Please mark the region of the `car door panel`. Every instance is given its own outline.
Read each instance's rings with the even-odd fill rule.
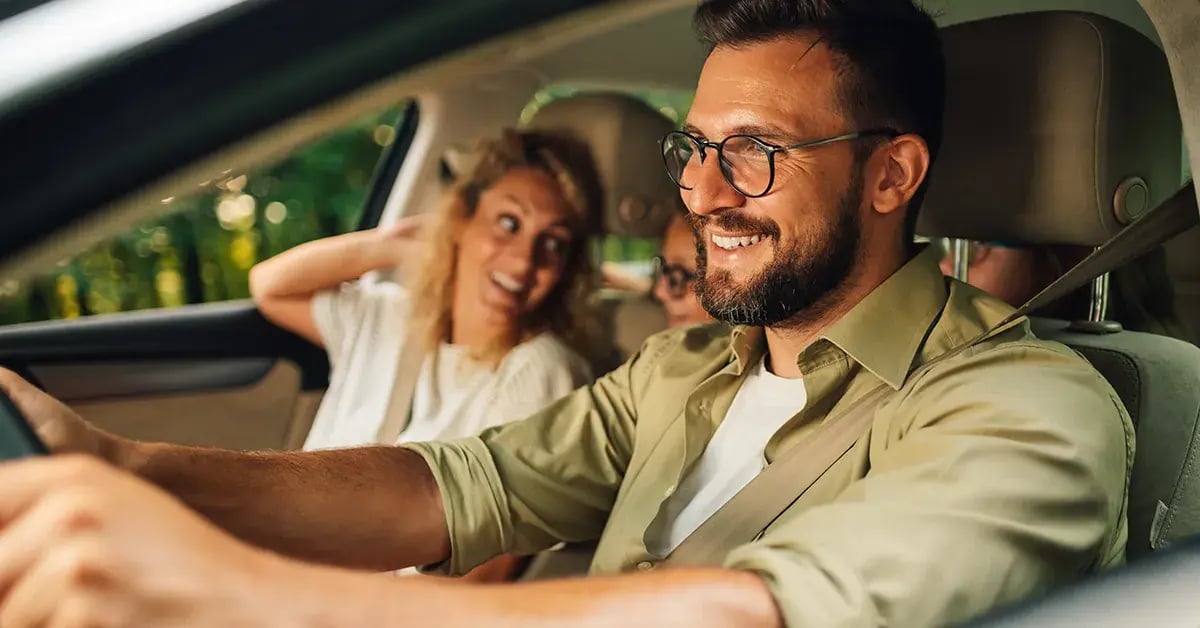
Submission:
[[[328,364],[323,350],[266,322],[250,302],[233,302],[0,328],[0,363],[27,376],[100,427],[131,438],[238,449],[282,449],[299,447],[307,434],[328,377]]]
[[[300,392],[300,370],[295,364],[282,360],[272,364],[267,372],[250,384],[215,388],[205,386],[194,392],[153,393],[72,401],[68,402],[81,416],[105,430],[139,440],[155,442],[169,441],[181,444],[250,450],[286,448],[293,430]],[[119,380],[125,366],[88,366],[110,381]],[[48,383],[46,388],[59,397],[60,391]],[[153,368],[153,362],[141,366]]]
[[[256,384],[272,370],[275,361],[267,358],[230,358],[199,361],[185,360],[149,360],[94,364],[88,363],[36,365],[30,369],[38,381],[48,390],[53,390],[60,400],[70,403],[113,401],[124,398],[243,387]]]

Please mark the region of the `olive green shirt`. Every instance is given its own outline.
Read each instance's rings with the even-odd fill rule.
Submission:
[[[765,454],[771,461],[810,435],[834,408],[847,404],[884,382],[896,390],[876,409],[872,424],[855,445],[755,541],[729,548],[724,567],[761,574],[789,626],[937,625],[960,620],[1123,561],[1129,476],[1134,454],[1133,427],[1117,395],[1091,366],[1065,346],[1036,339],[1024,323],[910,378],[919,365],[980,335],[1012,312],[1009,306],[969,286],[942,277],[933,254],[927,250],[908,263],[838,321],[797,358],[810,401],[769,442]],[[599,539],[591,573],[604,574],[651,569],[661,558],[648,550],[664,531],[662,504],[701,456],[745,377],[766,349],[762,329],[709,326],[664,332],[649,339],[628,363],[526,420],[489,430],[474,439],[409,445],[426,458],[440,486],[452,547],[451,558],[437,568],[458,575],[500,553],[531,554],[560,543]]]

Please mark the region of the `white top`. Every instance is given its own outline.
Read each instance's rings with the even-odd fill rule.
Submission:
[[[402,352],[411,349],[406,347],[411,306],[408,291],[395,283],[359,281],[343,284],[340,288],[319,293],[312,300],[313,317],[331,362],[330,382],[304,446],[306,450],[375,444],[393,393]],[[544,333],[511,349],[494,371],[469,360],[463,347],[443,344],[423,361],[413,395],[411,419],[396,442],[442,440],[476,435],[484,429],[526,417],[591,380],[589,365],[551,333]]]
[[[791,418],[803,409],[807,401],[807,393],[802,379],[786,379],[775,375],[766,368],[764,360],[760,360],[738,390],[726,416],[693,469],[664,504],[668,527],[661,546],[649,549],[661,556],[667,555],[766,467],[765,448],[770,439]]]

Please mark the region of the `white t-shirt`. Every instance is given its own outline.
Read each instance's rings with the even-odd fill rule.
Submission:
[[[744,380],[723,420],[693,469],[664,504],[668,527],[659,547],[647,548],[657,555],[666,556],[677,547],[697,528],[761,472],[766,467],[765,448],[770,439],[791,418],[803,409],[808,401],[803,379],[786,379],[775,375],[766,368],[765,360],[760,360]]]
[[[330,383],[304,446],[306,450],[346,447],[374,444],[390,403],[402,352],[412,348],[406,347],[411,306],[408,291],[395,283],[359,281],[343,284],[340,288],[319,293],[312,300],[313,317],[331,362]],[[423,361],[413,394],[411,419],[396,442],[442,440],[476,435],[484,429],[526,417],[591,380],[590,369],[586,362],[551,333],[544,333],[511,349],[494,371],[469,360],[463,347],[443,344]]]

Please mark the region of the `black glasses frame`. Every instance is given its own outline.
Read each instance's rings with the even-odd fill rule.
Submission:
[[[730,186],[740,194],[748,198],[758,198],[767,195],[773,187],[775,179],[775,154],[794,150],[814,148],[839,142],[855,140],[871,137],[885,137],[892,139],[904,134],[894,129],[888,128],[876,128],[787,145],[775,145],[751,135],[731,135],[718,142],[709,141],[680,130],[673,131],[660,139],[660,150],[665,168],[670,179],[683,190],[693,189],[685,185],[672,173],[672,169],[667,159],[667,143],[673,136],[685,138],[692,143],[700,157],[701,164],[705,162],[708,149],[715,149],[722,175]],[[723,156],[726,143],[735,139],[746,139],[757,145],[767,156],[769,171],[768,183],[764,191],[754,194],[745,191],[733,181],[732,164]]]
[[[655,285],[665,279],[667,292],[673,299],[678,299],[687,295],[689,286],[697,279],[696,275],[679,265],[669,264],[662,255],[652,257],[653,279]]]

